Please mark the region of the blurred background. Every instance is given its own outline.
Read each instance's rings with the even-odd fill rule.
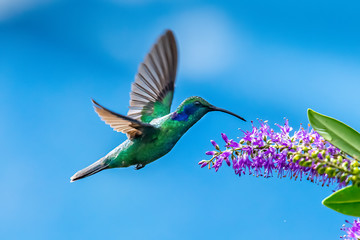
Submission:
[[[2,239],[275,239],[337,239],[344,233],[339,230],[345,219],[352,220],[321,205],[321,200],[332,192],[335,186],[323,187],[309,182],[275,178],[265,179],[252,176],[235,176],[232,169],[224,166],[217,173],[198,167],[197,162],[207,157],[203,152],[213,149],[209,139],[222,143],[220,132],[227,133],[232,139],[242,135],[238,128],[249,130],[252,126],[228,115],[220,113],[209,113],[185,135],[168,155],[138,171],[132,168],[108,170],[70,185],[69,178],[78,170],[94,162],[125,140],[125,136],[115,132],[101,121],[94,112],[90,100],[91,96],[112,110],[125,114],[128,108],[130,86],[139,64],[158,37],[167,28],[174,30],[179,46],[179,65],[173,109],[187,97],[195,95],[202,96],[214,105],[228,109],[250,120],[263,119],[282,124],[287,117],[294,129],[298,129],[300,123],[307,124],[306,109],[310,108],[338,119],[359,130],[360,45],[359,18],[359,1],[287,1],[244,0],[238,1],[88,0],[0,0],[0,7],[0,170],[0,187],[2,191],[0,202],[0,234]]]

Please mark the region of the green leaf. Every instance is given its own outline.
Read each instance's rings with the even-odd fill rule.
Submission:
[[[308,118],[310,123],[314,130],[320,134],[323,138],[335,146],[354,158],[360,160],[360,135],[357,131],[345,124],[335,119],[318,113],[308,108]]]
[[[359,217],[360,217],[360,188],[355,186],[349,186],[347,187],[342,189],[332,194],[328,197],[323,200],[322,204],[329,208],[334,210],[340,213],[352,216]]]

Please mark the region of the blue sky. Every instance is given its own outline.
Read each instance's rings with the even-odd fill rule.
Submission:
[[[250,125],[226,114],[209,113],[185,135],[168,155],[138,171],[131,168],[108,170],[86,179],[70,184],[68,179],[73,173],[97,160],[124,140],[125,136],[115,132],[103,123],[93,111],[90,101],[91,97],[119,113],[127,113],[130,86],[139,64],[158,36],[167,28],[174,30],[179,46],[179,67],[173,109],[187,97],[194,95],[202,96],[214,105],[234,111],[248,120],[267,119],[271,123],[282,123],[285,116],[296,130],[301,122],[307,124],[306,109],[310,108],[339,119],[360,130],[358,90],[360,86],[360,60],[359,3],[352,1],[343,2],[335,1],[190,1],[142,0],[74,0],[6,0],[0,2],[0,106],[2,110],[0,121],[1,170],[0,175],[1,198],[0,233],[4,239],[272,239],[334,239],[343,234],[339,229],[347,217],[321,206],[321,200],[332,192],[333,187],[322,187],[305,181],[301,182],[288,179],[264,179],[251,176],[236,177],[230,168],[224,167],[217,173],[198,167],[197,162],[205,158],[205,151],[212,150],[211,139],[221,142],[220,132],[224,132],[234,139],[242,133],[236,129],[250,129]]]

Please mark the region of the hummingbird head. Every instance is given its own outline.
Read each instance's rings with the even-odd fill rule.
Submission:
[[[190,118],[196,120],[198,120],[207,113],[213,111],[218,111],[230,114],[244,121],[246,121],[245,119],[238,115],[227,110],[220,108],[217,107],[211,104],[202,98],[197,96],[193,96],[188,98],[184,100],[176,110],[172,116],[172,119],[175,120],[182,121],[186,121]]]

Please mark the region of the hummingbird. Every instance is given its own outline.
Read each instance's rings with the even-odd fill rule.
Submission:
[[[197,96],[190,97],[186,99],[179,105],[175,111],[170,113],[170,109],[174,93],[174,86],[176,77],[178,57],[177,44],[172,30],[167,30],[157,41],[152,47],[150,51],[140,65],[134,81],[131,87],[129,109],[127,115],[118,114],[104,107],[92,99],[94,110],[104,122],[112,127],[115,131],[124,133],[128,136],[126,140],[99,160],[87,167],[75,173],[71,178],[71,182],[87,177],[106,169],[117,168],[122,168],[133,166],[138,170],[168,153],[185,133],[208,112],[219,111],[232,115],[244,121],[247,121],[240,116],[227,110],[214,106],[202,98]]]

